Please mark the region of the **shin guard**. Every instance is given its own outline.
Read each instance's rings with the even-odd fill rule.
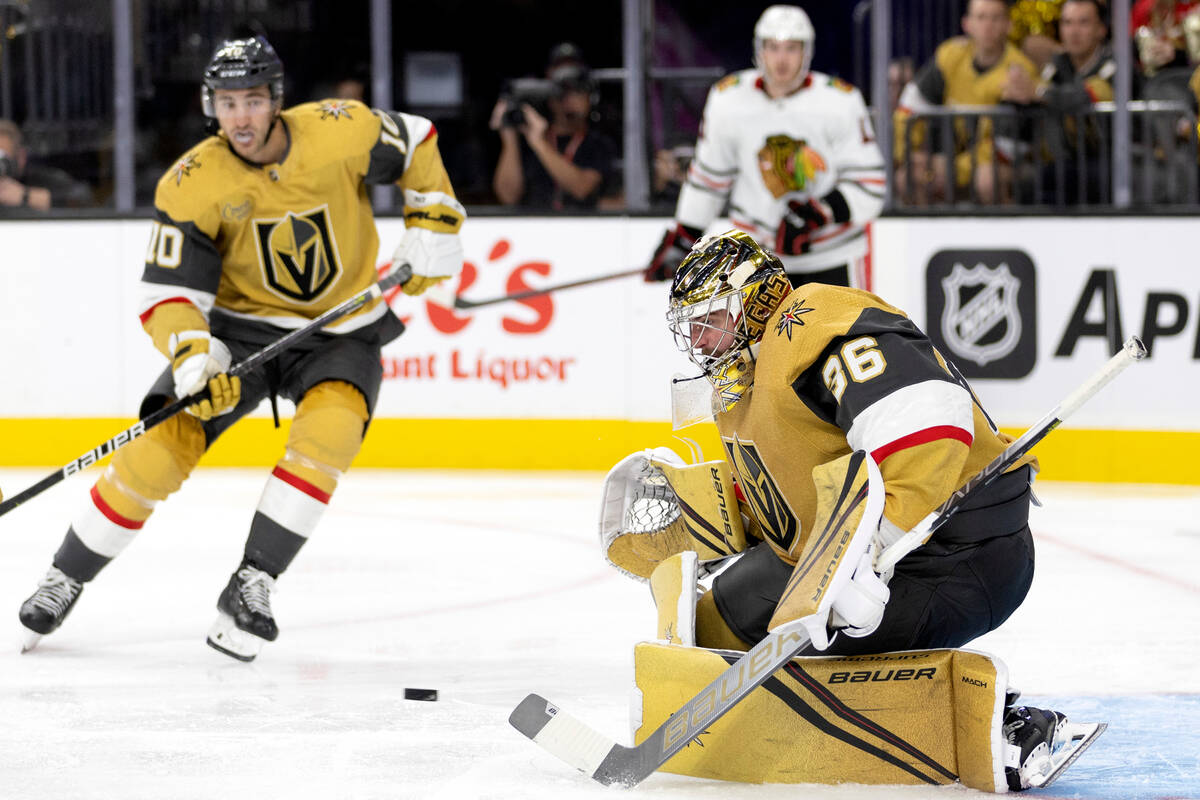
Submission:
[[[362,442],[368,411],[361,393],[348,383],[332,381],[319,384],[308,391],[300,402],[290,429],[286,455],[277,465],[267,483],[255,514],[245,549],[246,560],[275,577],[286,569],[317,526],[342,474],[348,469]]]

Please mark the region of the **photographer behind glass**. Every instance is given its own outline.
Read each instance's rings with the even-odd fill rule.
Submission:
[[[10,209],[25,209],[44,212],[52,207],[71,206],[78,207],[92,204],[91,190],[61,170],[29,162],[21,131],[15,123],[5,119],[0,119],[0,216],[6,215]]]
[[[595,100],[595,88],[577,47],[565,42],[552,51],[545,79],[518,79],[509,82],[494,109],[488,125],[500,135],[501,149],[493,179],[493,190],[503,205],[516,205],[543,210],[565,210],[594,209],[611,180],[616,147],[608,137],[589,128]]]

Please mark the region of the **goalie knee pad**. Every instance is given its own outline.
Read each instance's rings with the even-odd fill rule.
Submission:
[[[687,465],[668,448],[655,448],[630,455],[614,466],[605,479],[600,524],[601,545],[607,560],[624,573],[641,580],[647,579],[662,560],[683,550],[696,552],[701,562],[725,557],[745,549],[746,540],[734,492],[731,470],[725,461],[715,461]]]

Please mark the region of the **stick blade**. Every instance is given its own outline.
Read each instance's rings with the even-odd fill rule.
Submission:
[[[530,694],[510,713],[509,722],[513,727],[547,751],[569,765],[603,782],[608,782],[595,774],[607,757],[614,752],[627,749],[599,733],[537,694]]]

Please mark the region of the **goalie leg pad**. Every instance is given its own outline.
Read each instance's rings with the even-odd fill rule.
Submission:
[[[691,646],[696,645],[696,610],[698,593],[697,578],[698,561],[696,553],[688,551],[676,554],[662,561],[654,570],[650,577],[650,586],[656,607],[658,620],[656,638],[672,644]]]
[[[987,792],[1007,791],[1004,769],[1005,742],[1001,728],[1008,671],[1002,662],[984,654],[953,650],[933,650],[841,658],[796,658],[703,733],[699,747],[693,742],[664,765],[663,771],[703,778],[758,783],[950,784],[956,781]],[[641,700],[641,725],[634,735],[639,744],[674,712],[718,676],[740,653],[646,642],[634,646],[635,680]]]

